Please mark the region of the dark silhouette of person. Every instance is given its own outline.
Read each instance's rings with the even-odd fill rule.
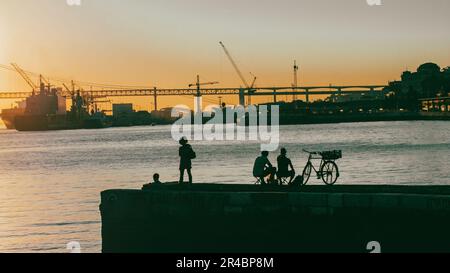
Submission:
[[[295,170],[291,161],[286,155],[287,155],[287,150],[284,148],[281,149],[281,154],[277,157],[278,169],[277,177],[281,180],[283,178],[290,178],[289,183],[290,184],[291,184],[295,176]]]
[[[160,175],[157,173],[156,172],[153,176],[153,183],[156,184],[161,184],[160,179]]]
[[[156,172],[153,176],[153,183],[144,184],[142,188],[142,190],[149,190],[152,186],[153,185],[161,185],[162,183],[160,181],[160,175],[157,173]]]
[[[182,146],[179,148],[180,164],[179,168],[180,172],[180,178],[179,182],[180,184],[184,182],[184,173],[186,170],[189,178],[189,182],[191,185],[193,181],[191,169],[192,169],[192,159],[196,159],[196,155],[192,147],[188,144],[188,140],[184,137],[180,139],[179,144]]]
[[[259,179],[261,183],[261,184],[266,185],[265,178],[270,175],[269,179],[269,183],[271,183],[275,182],[275,179],[276,169],[270,162],[268,158],[269,154],[269,152],[264,150],[261,154],[255,161],[253,169],[253,176]]]

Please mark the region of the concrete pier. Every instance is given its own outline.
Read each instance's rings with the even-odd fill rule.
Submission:
[[[366,249],[368,242],[375,241],[380,243],[382,252],[450,252],[450,186],[309,186],[298,188],[249,185],[219,185],[209,184],[187,185],[165,184],[147,191],[135,190],[109,190],[101,193],[101,203],[103,252],[190,253],[218,253],[222,252],[243,253],[354,252],[370,252]]]

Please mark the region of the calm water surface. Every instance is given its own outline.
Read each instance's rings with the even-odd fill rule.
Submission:
[[[154,172],[160,172],[163,181],[177,181],[178,145],[170,138],[170,127],[155,127],[113,128],[112,129],[22,133],[0,129],[0,252],[66,252],[65,247],[69,241],[79,241],[84,252],[101,252],[101,221],[99,211],[99,195],[102,190],[114,188],[136,189],[148,181]],[[280,127],[281,145],[287,148],[297,170],[301,172],[307,158],[302,149],[317,150],[342,149],[345,157],[338,162],[342,175],[338,183],[345,184],[394,184],[411,185],[450,184],[450,122],[419,121],[415,122],[388,122],[329,125],[305,125]],[[251,176],[252,164],[259,151],[259,144],[254,142],[234,142],[192,142],[198,156],[194,164],[194,178],[196,182],[253,183]],[[271,154],[272,162],[276,161],[276,154]],[[317,185],[321,181],[313,180]]]

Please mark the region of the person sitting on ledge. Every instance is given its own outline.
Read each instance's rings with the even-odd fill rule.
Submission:
[[[276,169],[270,162],[268,158],[270,152],[266,151],[261,152],[261,156],[256,159],[254,164],[253,171],[253,176],[259,179],[260,183],[263,185],[267,184],[266,183],[264,178],[270,175],[268,182],[271,183],[276,183],[275,179]]]
[[[147,190],[151,188],[153,184],[154,185],[160,185],[162,184],[159,179],[160,179],[160,175],[157,173],[156,172],[153,176],[153,183],[144,184],[142,188],[142,190]]]
[[[278,167],[278,171],[277,176],[281,183],[283,178],[290,178],[289,182],[287,183],[291,184],[295,176],[295,170],[293,165],[290,159],[286,156],[288,151],[284,148],[281,149],[281,154],[279,155],[277,159]]]

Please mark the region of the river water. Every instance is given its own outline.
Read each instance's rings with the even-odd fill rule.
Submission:
[[[137,189],[150,180],[154,172],[160,173],[162,182],[177,180],[178,154],[178,144],[172,140],[169,126],[114,128],[109,129],[44,132],[19,132],[0,129],[0,252],[67,252],[66,244],[71,241],[79,241],[83,252],[101,252],[101,221],[99,212],[100,192],[107,189],[118,188]],[[450,122],[428,121],[412,121],[408,122],[388,122],[284,126],[280,128],[281,146],[286,147],[297,171],[301,172],[307,160],[307,155],[302,153],[302,149],[314,150],[343,149],[343,159],[337,161],[341,171],[340,184],[376,184],[427,185],[450,184]],[[195,182],[254,183],[251,173],[253,161],[259,153],[260,145],[256,142],[205,142],[192,142],[197,154],[193,170]],[[276,152],[270,155],[272,162],[276,162]],[[311,183],[320,184],[315,178]]]

